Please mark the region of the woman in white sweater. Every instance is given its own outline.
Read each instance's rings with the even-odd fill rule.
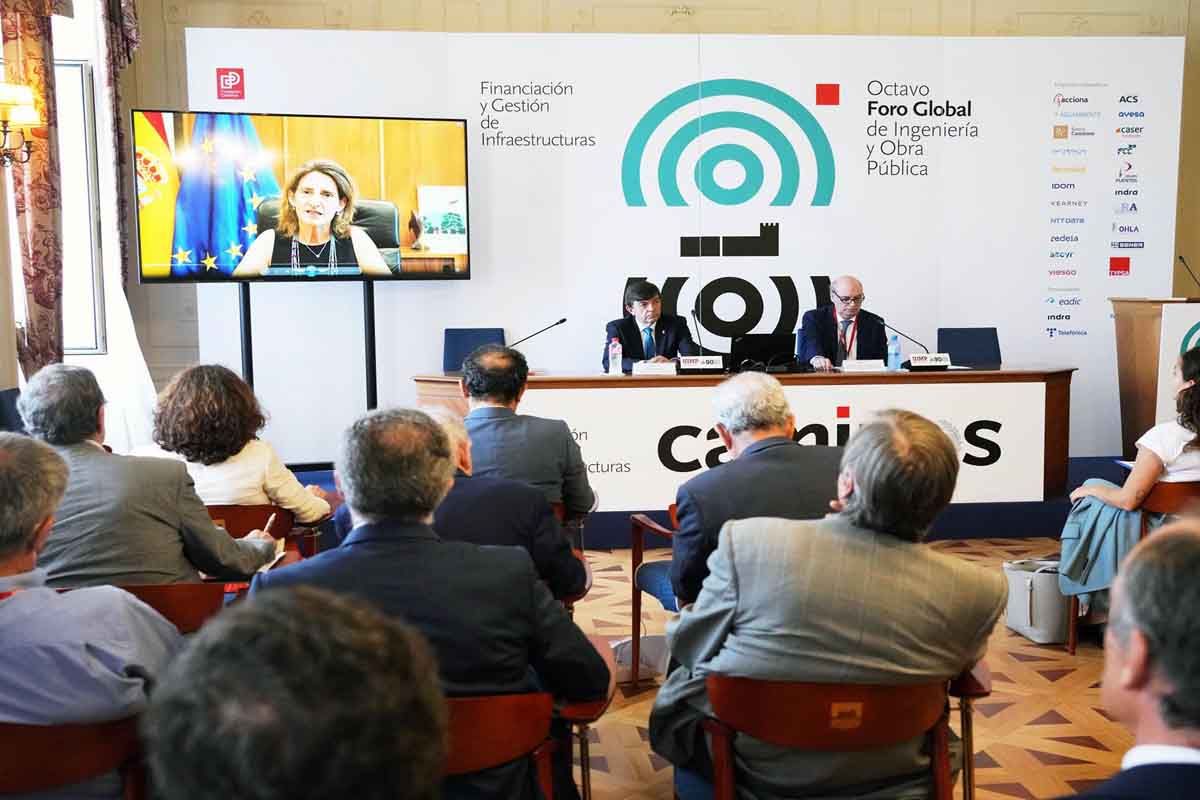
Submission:
[[[160,394],[154,416],[154,438],[159,448],[144,454],[179,458],[185,461],[198,495],[208,505],[240,505],[273,504],[292,511],[298,523],[309,524],[328,518],[333,510],[327,494],[318,486],[303,486],[280,460],[272,447],[256,437],[267,420],[250,386],[235,373],[221,365],[198,365],[186,369],[175,376]]]

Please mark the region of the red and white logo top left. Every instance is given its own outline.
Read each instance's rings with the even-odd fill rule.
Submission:
[[[217,92],[217,99],[224,100],[240,100],[245,99],[244,68],[216,68]]]

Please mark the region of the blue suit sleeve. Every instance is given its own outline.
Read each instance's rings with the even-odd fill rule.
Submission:
[[[581,592],[586,584],[586,570],[583,563],[576,558],[566,537],[554,516],[551,508],[541,495],[537,494],[531,506],[528,524],[531,546],[530,551],[538,574],[545,580],[553,595],[557,598],[573,596]]]
[[[821,309],[812,309],[805,313],[802,320],[802,326],[799,333],[798,360],[806,365],[815,357],[820,356],[832,359],[833,354],[826,353],[822,344],[822,338],[820,326],[818,320],[818,315]]]
[[[707,560],[715,546],[708,543],[703,526],[701,509],[685,485],[677,491],[676,508],[679,528],[672,540],[671,583],[679,604],[684,605],[695,600],[708,573]]]

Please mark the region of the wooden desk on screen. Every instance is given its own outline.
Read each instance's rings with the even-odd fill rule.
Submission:
[[[876,411],[888,407],[908,408],[937,421],[957,445],[962,458],[956,502],[1038,501],[1064,493],[1067,479],[1071,366],[1014,366],[996,370],[954,370],[943,372],[818,373],[777,375],[787,392],[802,443],[837,445]],[[662,507],[671,502],[676,487],[695,472],[723,460],[719,439],[712,429],[711,388],[725,378],[721,375],[681,376],[531,375],[520,413],[566,420],[581,446],[591,482],[600,495],[600,510],[634,510]],[[419,405],[441,405],[466,413],[456,376],[423,375],[414,377]]]
[[[467,254],[440,254],[425,250],[414,250],[408,247],[401,247],[401,274],[408,273],[441,273],[445,272],[462,273],[467,272],[468,258]]]

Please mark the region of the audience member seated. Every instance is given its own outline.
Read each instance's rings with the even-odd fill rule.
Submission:
[[[539,489],[550,503],[561,502],[570,516],[587,514],[595,506],[595,495],[589,485],[586,464],[567,424],[562,421],[517,414],[516,410],[527,388],[528,366],[523,353],[500,345],[483,345],[464,359],[460,390],[471,408],[464,422],[472,443],[475,476],[505,478],[526,482]]]
[[[236,373],[221,365],[197,365],[184,370],[174,377],[160,395],[154,417],[154,438],[158,447],[140,454],[183,459],[194,482],[196,492],[207,505],[246,505],[273,504],[293,512],[297,522],[305,524],[321,521],[331,514],[330,499],[320,487],[313,485],[304,487],[281,461],[270,444],[256,437],[267,421],[251,387]]]
[[[1079,595],[1081,615],[1091,612],[1091,620],[1102,621],[1107,604],[1107,590],[1114,578],[1119,563],[1138,541],[1141,534],[1141,504],[1157,482],[1200,481],[1200,390],[1194,386],[1200,377],[1200,346],[1185,352],[1177,361],[1172,372],[1177,417],[1156,425],[1136,441],[1137,453],[1132,469],[1121,487],[1103,479],[1089,479],[1069,496],[1074,503],[1061,535],[1062,553],[1059,581],[1062,592],[1067,595]],[[1155,529],[1162,521],[1161,515],[1151,515],[1150,526]]]
[[[111,584],[155,584],[198,581],[201,573],[232,580],[243,580],[274,558],[275,544],[269,535],[258,530],[237,541],[212,522],[183,463],[173,460],[118,455],[108,452],[104,446],[104,398],[93,374],[85,368],[55,363],[35,373],[17,404],[28,433],[54,447],[70,468],[69,480],[41,559],[50,586],[60,587]]]
[[[529,553],[539,576],[557,599],[576,596],[584,590],[587,577],[585,566],[574,554],[550,506],[540,492],[527,484],[500,478],[485,478],[472,475],[471,443],[461,419],[448,410],[439,408],[426,412],[439,424],[446,435],[457,467],[452,488],[434,512],[433,528],[442,539],[461,541],[482,545],[522,547]],[[338,540],[344,539],[353,527],[348,508],[343,504],[334,517]]]
[[[452,696],[547,691],[568,702],[603,698],[610,678],[606,664],[541,581],[528,554],[516,547],[486,547],[441,539],[431,526],[435,510],[453,484],[454,465],[447,436],[437,424],[421,411],[398,409],[373,412],[356,421],[344,434],[337,471],[354,528],[339,547],[297,564],[257,575],[250,589],[252,597],[274,588],[307,584],[366,599],[388,614],[405,618],[429,638],[437,655],[445,691]],[[534,771],[526,759],[494,770],[446,779],[442,795],[449,800],[471,797],[537,798]],[[574,797],[567,724],[557,720],[554,731],[562,743],[554,755],[556,799]]]
[[[789,519],[820,519],[829,509],[829,500],[838,474],[842,448],[798,445],[793,439],[795,422],[781,384],[768,374],[751,372],[734,376],[716,387],[713,400],[717,432],[729,453],[730,461],[694,477],[678,488],[676,500],[679,529],[672,542],[671,585],[680,605],[694,602],[708,573],[707,560],[717,548],[719,532],[727,520],[755,517],[773,517]],[[665,603],[670,611],[678,609]]]
[[[126,717],[141,712],[149,686],[182,644],[180,635],[166,619],[131,595],[114,587],[97,587],[61,593],[45,587],[45,573],[37,567],[38,555],[51,531],[55,510],[68,484],[68,465],[47,445],[22,435],[0,432],[0,643],[0,722],[27,724],[91,723]],[[114,773],[57,792],[37,794],[38,798],[120,798],[120,777]],[[47,753],[46,758],[70,758],[70,753]]]
[[[728,522],[723,528],[697,601],[668,626],[668,643],[681,666],[670,674],[657,696],[650,719],[651,748],[672,762],[711,780],[711,760],[700,723],[711,710],[705,694],[705,676],[713,672],[767,680],[878,684],[917,684],[954,676],[983,658],[989,636],[1006,602],[1006,585],[1000,571],[934,552],[921,541],[936,516],[951,500],[959,467],[956,448],[936,424],[910,412],[889,411],[862,427],[846,446],[837,483],[837,512],[815,522],[760,518]],[[922,736],[904,745],[861,753],[807,752],[784,749],[741,735],[735,742],[741,796],[760,798],[807,796],[896,797],[903,791],[921,791],[929,769]]]
[[[436,800],[445,750],[446,712],[433,657],[424,639],[408,625],[361,603],[308,587],[265,594],[225,611],[202,629],[157,687],[142,724],[156,796],[192,800],[328,800],[335,797],[363,800]]]
[[[1189,519],[1167,526],[1136,546],[1121,566],[1121,573],[1114,583],[1104,643],[1104,667],[1101,696],[1108,714],[1128,727],[1134,735],[1134,746],[1123,757],[1120,773],[1108,781],[1077,796],[1097,800],[1184,800],[1196,797],[1200,780],[1200,645],[1200,521]]]

